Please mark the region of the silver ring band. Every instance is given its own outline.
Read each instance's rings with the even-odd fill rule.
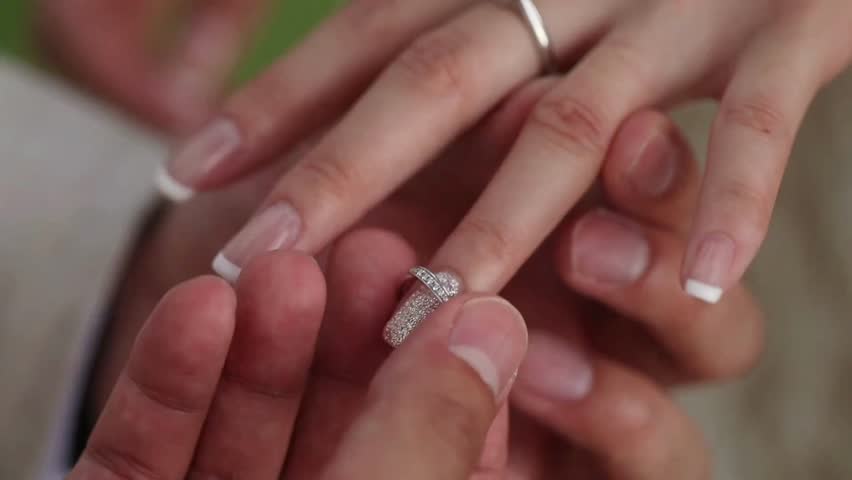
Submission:
[[[553,44],[540,11],[533,0],[512,0],[511,2],[517,11],[523,18],[527,24],[534,39],[540,55],[545,73],[555,73],[558,69],[557,60]]]
[[[410,274],[428,288],[433,295],[443,303],[447,302],[455,295],[447,289],[436,275],[430,270],[421,266],[410,269]]]

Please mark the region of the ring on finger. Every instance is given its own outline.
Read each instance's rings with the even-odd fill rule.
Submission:
[[[558,70],[557,58],[551,37],[546,26],[542,15],[534,0],[501,0],[501,3],[506,4],[520,15],[529,28],[534,40],[542,62],[544,73],[549,74],[556,73]]]
[[[420,266],[411,269],[410,273],[419,283],[408,296],[384,328],[384,340],[393,347],[398,347],[422,321],[441,306],[461,292],[461,281],[454,275],[447,272],[441,272],[435,273],[425,267]]]

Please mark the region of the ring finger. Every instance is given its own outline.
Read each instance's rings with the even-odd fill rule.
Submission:
[[[709,55],[704,39],[685,34],[683,24],[673,25],[666,20],[671,13],[659,7],[632,18],[607,35],[534,109],[513,149],[477,202],[439,250],[431,263],[436,269],[455,272],[465,290],[491,292],[500,290],[588,190],[598,173],[617,129],[630,114],[646,106],[663,102],[674,92],[684,89],[694,82],[703,67],[689,61],[700,53]],[[709,14],[698,6],[684,21],[686,25],[701,25],[700,16]],[[703,3],[704,9],[713,7]]]

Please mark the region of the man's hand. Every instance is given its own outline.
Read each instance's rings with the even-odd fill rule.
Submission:
[[[163,299],[139,335],[130,358],[70,479],[113,478],[277,478],[282,468],[308,378],[325,301],[324,280],[311,258],[279,252],[262,258],[244,275],[235,293],[219,279],[203,277],[178,286]],[[526,350],[526,329],[519,312],[501,299],[466,297],[447,306],[403,348],[393,354],[374,377],[370,387],[357,392],[362,401],[337,450],[333,441],[319,446],[325,459],[325,479],[466,479],[477,466],[485,438]],[[377,280],[388,285],[395,279],[377,271],[377,279],[352,277],[350,289],[369,288]],[[339,306],[352,309],[350,320],[359,317],[355,296]],[[347,398],[328,396],[354,412],[351,395]],[[348,337],[343,329],[328,334],[341,335],[356,345],[370,339]],[[325,424],[351,420],[345,415],[328,418]],[[334,388],[326,383],[327,393],[333,396]]]
[[[325,285],[320,271],[312,259],[294,254],[278,254],[263,259],[234,291],[222,280],[206,276],[180,285],[166,295],[139,334],[129,360],[114,389],[82,457],[69,478],[76,479],[107,478],[184,479],[194,460],[203,468],[208,459],[216,459],[246,478],[274,478],[280,469],[313,356],[313,350],[325,302]]]

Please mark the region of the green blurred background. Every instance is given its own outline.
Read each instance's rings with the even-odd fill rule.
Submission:
[[[339,4],[343,0],[273,0],[270,14],[266,16],[266,22],[258,32],[254,43],[236,73],[238,81],[249,78],[280,55]],[[39,58],[31,27],[35,14],[37,0],[0,0],[0,55],[10,55],[38,65]]]

